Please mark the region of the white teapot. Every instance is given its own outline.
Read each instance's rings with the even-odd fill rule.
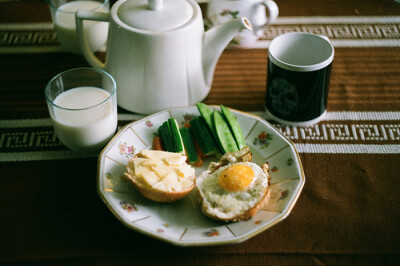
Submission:
[[[104,69],[114,77],[117,83],[117,101],[119,106],[130,111],[145,114],[152,113],[168,107],[192,105],[206,98],[210,90],[213,78],[214,70],[219,57],[232,38],[243,29],[252,29],[250,22],[245,18],[238,18],[227,22],[205,32],[201,9],[195,0],[119,0],[113,6],[110,13],[104,13],[80,10],[76,14],[77,31],[83,54],[88,62],[94,67]],[[109,29],[105,65],[91,51],[82,27],[83,20],[109,21]]]

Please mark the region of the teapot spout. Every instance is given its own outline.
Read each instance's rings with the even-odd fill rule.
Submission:
[[[252,26],[247,18],[241,17],[243,18],[237,18],[216,26],[204,33],[203,44],[203,68],[205,79],[206,84],[210,87],[212,83],[213,78],[213,74],[217,63],[220,56],[226,47],[236,34],[237,35],[241,30],[245,29],[252,30]]]

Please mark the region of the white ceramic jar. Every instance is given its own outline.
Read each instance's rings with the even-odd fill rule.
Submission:
[[[255,43],[259,38],[263,36],[262,28],[272,23],[278,17],[279,9],[276,3],[271,0],[210,0],[208,4],[206,25],[210,27],[220,24],[230,19],[243,16],[249,19],[253,27],[253,31],[244,31],[239,34],[232,40],[231,44],[238,46],[249,46]]]

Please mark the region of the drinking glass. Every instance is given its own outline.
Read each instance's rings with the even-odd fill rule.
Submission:
[[[67,51],[77,54],[81,54],[81,50],[79,40],[77,36],[75,18],[75,14],[77,10],[88,10],[100,12],[108,12],[109,8],[109,0],[49,0],[50,12],[57,36],[58,40],[63,48]],[[85,36],[87,36],[89,45],[93,52],[97,52],[104,47],[107,41],[108,29],[108,22],[87,21],[84,26]]]
[[[69,148],[76,151],[99,151],[112,138],[115,133],[117,126],[117,120],[116,83],[112,76],[102,70],[91,68],[77,68],[65,71],[57,75],[49,81],[45,89],[45,96],[56,135],[63,144]]]

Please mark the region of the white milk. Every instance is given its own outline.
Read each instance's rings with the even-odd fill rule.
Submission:
[[[76,31],[75,12],[80,9],[85,10],[94,10],[100,12],[106,12],[105,6],[97,9],[101,4],[101,2],[91,1],[73,1],[62,5],[56,10],[54,21],[58,39],[62,46],[67,50],[74,53],[80,54],[81,52],[80,46]],[[84,34],[87,38],[92,51],[97,52],[106,44],[108,31],[108,23],[106,22],[84,21]]]
[[[103,147],[111,139],[115,132],[117,125],[117,110],[115,103],[115,94],[113,97],[114,99],[103,103],[110,95],[107,91],[93,87],[78,87],[64,92],[55,98],[54,104],[58,106],[76,110],[68,110],[55,107],[53,121],[56,134],[61,141],[68,147],[74,150],[97,150]],[[89,108],[81,110],[83,108]]]

